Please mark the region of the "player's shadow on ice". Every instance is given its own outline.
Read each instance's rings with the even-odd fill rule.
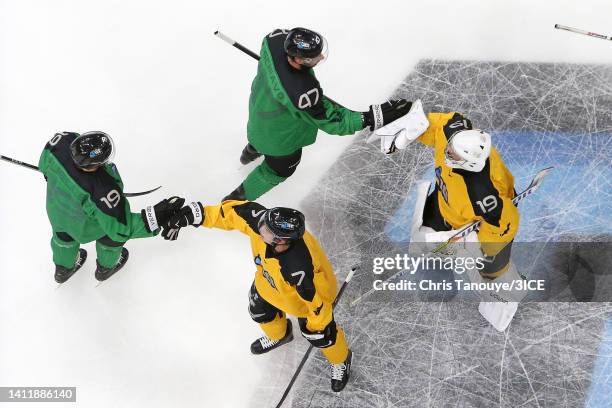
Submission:
[[[610,282],[612,275],[610,266],[612,258],[610,251],[610,242],[601,241],[597,242],[577,242],[571,243],[568,249],[568,256],[567,267],[565,271],[568,280],[568,284],[572,294],[577,302],[604,301],[608,301],[612,300],[612,291],[610,286]]]

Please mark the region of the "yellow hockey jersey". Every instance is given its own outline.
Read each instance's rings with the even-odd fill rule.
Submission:
[[[307,230],[302,239],[293,242],[287,251],[277,254],[260,238],[258,223],[266,208],[256,202],[242,201],[226,201],[219,205],[204,207],[205,215],[202,225],[206,227],[240,231],[250,238],[253,259],[256,266],[255,285],[259,294],[269,303],[288,314],[307,319],[307,328],[313,331],[322,331],[333,318],[332,304],[336,296],[337,282],[332,266],[316,239]]]
[[[439,208],[444,219],[455,229],[477,220],[482,220],[478,234],[484,254],[489,256],[496,255],[505,245],[513,240],[518,230],[519,216],[517,207],[511,202],[515,195],[514,179],[496,149],[492,147],[484,169],[477,173],[459,169],[452,169],[445,164],[445,151],[448,139],[458,131],[472,129],[471,121],[455,111],[448,113],[428,113],[430,125],[426,132],[418,138],[419,142],[434,147],[435,174]]]

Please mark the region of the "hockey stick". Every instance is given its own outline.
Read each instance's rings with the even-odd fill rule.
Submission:
[[[275,408],[280,408],[285,400],[303,367],[313,349],[312,343],[310,344],[306,352],[298,366],[291,380],[287,386],[281,398]],[[333,307],[336,306],[344,291],[347,285],[352,278],[358,267],[357,266],[353,266],[350,271],[343,283],[333,303]]]
[[[558,24],[555,24],[554,28],[568,31],[589,36],[606,40],[612,40],[612,36],[607,36],[600,34],[570,27]]]
[[[1,155],[0,154],[0,159],[14,164],[19,165],[36,171],[40,171],[38,167],[21,161],[14,159]]]
[[[131,193],[123,193],[125,197],[134,197],[146,195],[156,191],[162,187],[161,185],[157,187],[156,188],[141,192]]]
[[[40,171],[40,169],[36,166],[14,159],[1,155],[0,154],[0,159],[17,165],[31,169],[31,170]],[[161,188],[161,185],[156,188],[149,190],[141,192],[131,193],[123,193],[125,197],[133,197],[145,195],[149,194]]]
[[[260,56],[254,52],[245,47],[239,43],[228,37],[222,33],[218,30],[214,31],[214,35],[229,44],[248,55],[255,59],[259,61],[260,60]]]
[[[553,167],[549,167],[539,171],[525,190],[513,198],[512,202],[516,205],[523,199],[538,189],[544,178]],[[437,253],[445,248],[457,238],[462,238],[478,228],[482,221],[480,220],[472,223],[463,228],[453,235],[445,242],[441,244],[432,251],[432,253]]]
[[[538,172],[529,185],[525,190],[513,198],[512,202],[516,205],[523,199],[537,190],[541,184],[544,178],[554,167],[548,167]],[[447,241],[441,244],[429,253],[428,254],[436,253],[440,251],[450,244],[453,240],[467,236],[470,233],[478,228],[482,220],[480,220],[469,224],[450,237]],[[351,302],[351,306],[355,305],[364,298],[376,291],[372,288]],[[407,272],[407,270],[402,270],[387,278],[384,282],[391,281]]]
[[[236,48],[241,51],[250,56],[256,60],[260,61],[260,56],[246,47],[229,37],[224,34],[217,29],[213,34],[225,42]],[[343,107],[343,106],[326,95],[325,98],[336,105]]]

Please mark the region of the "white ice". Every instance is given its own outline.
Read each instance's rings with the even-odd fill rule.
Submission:
[[[241,182],[237,158],[245,142],[248,96],[257,63],[211,35],[217,28],[257,52],[262,36],[274,28],[302,25],[322,31],[330,43],[330,57],[316,72],[326,93],[354,110],[366,110],[369,104],[383,101],[420,58],[555,62],[612,63],[612,43],[553,29],[555,22],[610,35],[611,1],[443,1],[431,2],[383,1],[278,1],[256,2],[152,1],[0,0],[0,154],[35,163],[45,142],[57,131],[105,130],[114,137],[119,150],[116,159],[128,192],[164,185],[155,195],[130,200],[134,211],[173,194],[213,204]],[[131,260],[125,270],[98,288],[94,287],[94,246],[85,245],[91,255],[83,270],[56,291],[49,244],[50,228],[44,208],[45,184],[40,174],[2,162],[0,166],[0,325],[0,386],[78,386],[78,407],[248,407],[259,399],[253,392],[270,369],[275,356],[251,357],[248,344],[261,333],[246,311],[247,293],[254,271],[247,239],[236,232],[186,229],[175,244],[156,239],[130,241]],[[316,145],[307,148],[295,176],[259,200],[265,205],[298,206],[351,139],[321,135]]]

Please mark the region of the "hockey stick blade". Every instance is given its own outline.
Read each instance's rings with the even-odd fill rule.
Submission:
[[[156,191],[160,189],[162,187],[161,185],[156,188],[149,190],[141,192],[131,193],[124,193],[124,196],[129,197],[134,197],[146,195]]]
[[[309,346],[305,354],[299,364],[291,380],[285,390],[281,398],[275,408],[280,408],[285,400],[303,367],[313,349],[312,343]],[[344,291],[347,285],[353,277],[358,267],[357,265],[354,265],[345,279],[333,303],[333,307],[336,306]]]
[[[521,193],[516,196],[513,200],[513,202],[515,205],[528,195],[529,195],[538,189],[542,182],[544,178],[554,167],[549,167],[544,169],[537,173],[528,187]]]
[[[544,178],[554,167],[547,167],[538,172],[534,177],[527,188],[522,192],[514,197],[512,201],[516,205],[523,199],[537,190],[540,186]],[[454,238],[461,238],[468,235],[468,234],[477,229],[481,222],[482,221],[475,221],[460,230],[445,242],[441,244],[429,253],[430,254],[436,253],[448,246]],[[351,302],[349,306],[354,306],[364,298],[372,294],[376,290],[372,288]],[[404,270],[396,273],[385,280],[384,282],[388,282],[399,277],[407,272],[409,270]]]

